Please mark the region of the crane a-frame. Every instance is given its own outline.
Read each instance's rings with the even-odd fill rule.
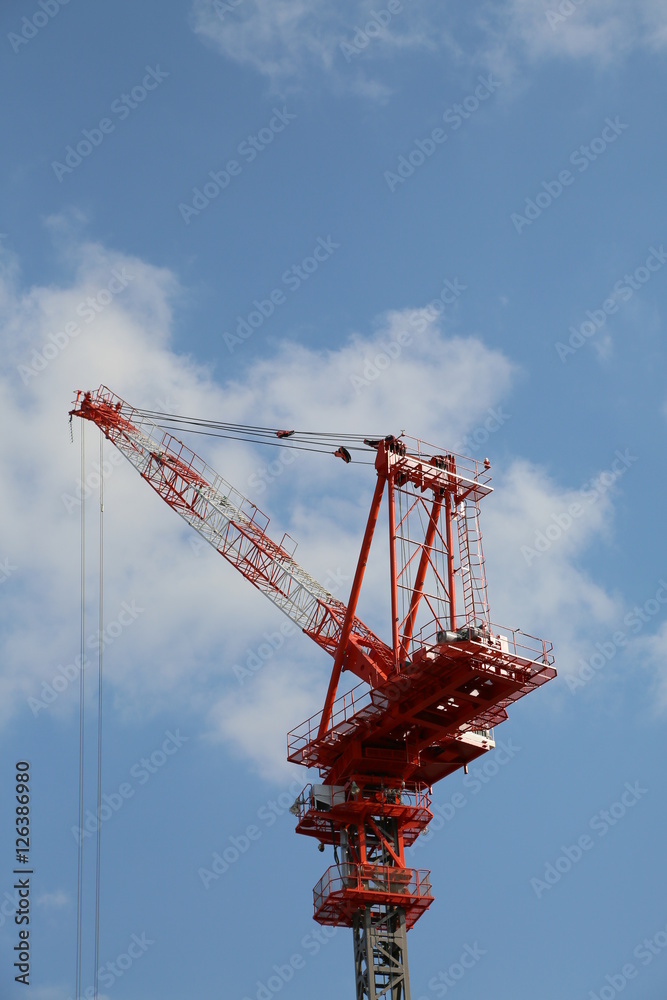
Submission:
[[[93,392],[78,392],[71,414],[94,422],[160,496],[243,575],[335,659],[323,710],[288,734],[288,760],[319,771],[320,783],[307,785],[293,806],[299,832],[333,847],[336,864],[328,869],[314,889],[314,919],[323,925],[346,926],[353,929],[356,1000],[410,1000],[406,934],[433,901],[429,872],[407,867],[404,852],[429,825],[432,785],[494,747],[493,728],[507,718],[507,707],[555,676],[551,644],[490,623],[478,505],[491,492],[488,464],[438,451],[405,436],[364,440],[365,447],[375,452],[376,484],[348,605],[334,597],[296,563],[284,540],[279,545],[268,536],[268,517],[169,432],[155,423],[149,411],[135,410],[103,385]],[[386,644],[358,619],[356,610],[384,493],[388,507],[391,641]],[[340,676],[345,669],[359,677],[359,684],[337,699]],[[293,432],[275,431],[277,439],[292,437]],[[350,460],[344,447],[337,453]]]

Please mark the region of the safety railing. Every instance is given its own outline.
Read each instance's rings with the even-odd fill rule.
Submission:
[[[448,646],[475,647],[501,662],[503,656],[520,659],[539,666],[551,666],[554,661],[552,644],[523,632],[497,625],[474,627],[464,626],[454,631],[442,629],[434,620],[419,632],[418,647],[428,652],[440,650]],[[384,714],[391,702],[399,699],[410,682],[409,673],[393,675],[381,688],[369,689],[365,682],[361,682],[334,702],[329,729],[323,739],[332,745],[343,739],[355,729],[377,716]],[[295,762],[306,762],[307,748],[317,740],[321,716],[321,711],[304,722],[287,735],[288,759]]]
[[[464,642],[471,642],[484,648],[527,660],[545,666],[550,666],[554,663],[553,644],[524,632],[497,624],[470,626],[465,619],[465,615],[456,620],[456,628],[452,630],[433,621],[422,627],[416,638],[416,647],[424,649],[431,649],[436,646],[451,645]]]
[[[407,435],[401,435],[401,440],[407,445],[407,453],[410,457],[418,459],[426,464],[430,463],[433,456],[442,456],[451,455],[455,461],[456,472],[458,477],[487,488],[487,492],[492,491],[488,485],[491,479],[488,465],[468,456],[464,456],[444,450],[440,447]]]
[[[176,472],[180,467],[207,483],[215,495],[206,498],[212,501],[217,497],[221,497],[237,511],[250,523],[263,532],[268,528],[269,518],[254,504],[221,476],[179,439],[158,424],[144,412],[128,404],[107,387],[103,385],[89,395],[92,406],[106,406],[109,411],[109,425],[114,426],[116,418],[120,417],[147,438],[156,454],[167,457],[176,463]],[[79,393],[74,406],[81,404],[82,400]]]
[[[292,814],[296,816],[300,824],[311,811],[326,812],[341,805],[356,804],[373,806],[380,813],[385,805],[402,807],[406,809],[424,811],[430,810],[431,800],[427,785],[420,782],[406,782],[402,788],[400,782],[390,787],[367,787],[353,795],[349,792],[338,791],[332,796],[333,805],[326,802],[323,797],[317,798],[313,784],[306,785],[291,808]]]
[[[320,912],[332,897],[346,896],[351,893],[376,893],[380,895],[399,895],[409,900],[425,899],[431,897],[432,889],[430,878],[430,871],[381,866],[344,863],[328,869],[313,890],[315,912]]]

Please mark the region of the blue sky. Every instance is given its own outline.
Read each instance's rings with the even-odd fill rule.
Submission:
[[[77,848],[80,426],[70,444],[67,413],[75,389],[107,384],[132,404],[226,421],[361,433],[408,433],[492,462],[495,491],[484,503],[483,524],[492,620],[553,640],[560,678],[514,708],[492,754],[434,789],[435,821],[412,863],[431,869],[436,901],[408,937],[413,1000],[469,996],[663,1000],[667,981],[667,915],[664,872],[667,565],[664,558],[665,302],[664,94],[667,15],[660,0],[501,0],[495,2],[264,0],[191,0],[181,5],[11,0],[0,13],[3,157],[0,209],[1,434],[0,439],[0,750],[0,995],[11,1000],[26,993],[13,977],[14,762],[27,759],[32,769],[31,998],[67,1000],[74,991]],[[311,776],[285,763],[285,733],[321,707],[331,662],[303,637],[281,633],[282,616],[197,537],[105,446],[105,661],[103,791],[110,803],[102,834],[100,995],[115,1000],[353,996],[351,934],[315,937],[311,890],[330,860],[294,832],[287,806]],[[302,566],[347,596],[372,491],[372,470],[301,454],[292,463],[236,442],[203,442],[195,450],[269,514],[274,538],[289,530]],[[86,433],[89,549],[87,648],[95,659],[98,435]],[[388,635],[388,570],[378,558],[370,564],[360,614],[379,635]],[[85,988],[92,984],[92,837],[86,838]],[[90,721],[86,809],[95,810],[94,727]],[[248,678],[243,670],[268,638],[278,649]],[[202,875],[223,852],[235,860],[214,879]],[[457,963],[467,949],[479,957],[459,981]],[[87,672],[91,721],[95,706],[94,664]]]

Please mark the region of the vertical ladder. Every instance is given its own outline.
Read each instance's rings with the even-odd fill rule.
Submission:
[[[489,625],[489,611],[481,532],[479,525],[479,505],[473,502],[463,501],[458,508],[458,529],[460,562],[466,622],[469,627],[478,624],[480,619]]]

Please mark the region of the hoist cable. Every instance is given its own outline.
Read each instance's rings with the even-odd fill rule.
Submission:
[[[190,433],[254,443],[268,444],[273,446],[329,453],[332,446],[345,442],[349,450],[358,450],[367,454],[369,446],[365,444],[365,440],[380,440],[383,435],[368,435],[337,432],[304,431],[294,430],[287,432],[277,428],[261,427],[251,425],[208,420],[141,408],[135,408],[133,413],[151,420],[159,426],[172,431],[186,431]]]
[[[97,812],[96,861],[95,901],[94,989],[94,1000],[98,1000],[99,951],[100,929],[100,892],[101,870],[101,834],[102,824],[100,820],[102,804],[102,743],[103,721],[103,666],[104,594],[103,581],[104,565],[104,476],[103,433],[100,429],[100,456],[99,461],[100,475],[99,498],[100,502],[99,513],[99,584],[98,633],[99,639],[98,662],[98,720],[97,763]]]
[[[84,667],[85,645],[85,578],[86,570],[85,547],[85,490],[82,490],[81,503],[81,530],[80,551],[81,565],[80,652],[80,705],[79,728],[79,791],[78,814],[79,834],[78,843],[77,898],[77,913],[75,999],[81,1000],[82,994],[81,972],[82,968],[83,862],[84,784],[84,742],[85,720],[85,672]],[[81,483],[85,483],[85,430],[82,425],[81,432]]]
[[[259,441],[247,438],[233,433],[227,434],[215,431],[194,430],[190,427],[181,428],[175,425],[168,430],[185,431],[192,434],[232,440],[236,440],[251,444],[259,444],[274,447],[282,447],[291,450],[305,451],[323,454],[332,454],[330,447],[314,447],[306,445],[293,444],[278,440],[273,440]],[[368,461],[353,459],[356,464],[374,464],[374,459],[370,457]],[[351,446],[350,450],[367,452],[366,448]]]
[[[217,421],[185,416],[180,414],[171,414],[160,411],[139,408],[135,408],[134,412],[160,423],[171,422],[227,430],[231,430],[261,436],[274,436],[281,432],[281,428],[267,427],[228,422]],[[294,430],[289,433],[302,436],[331,439],[332,441],[343,440],[363,442],[365,438],[373,438],[377,439],[385,435],[373,435],[355,434],[343,432],[329,432]]]

